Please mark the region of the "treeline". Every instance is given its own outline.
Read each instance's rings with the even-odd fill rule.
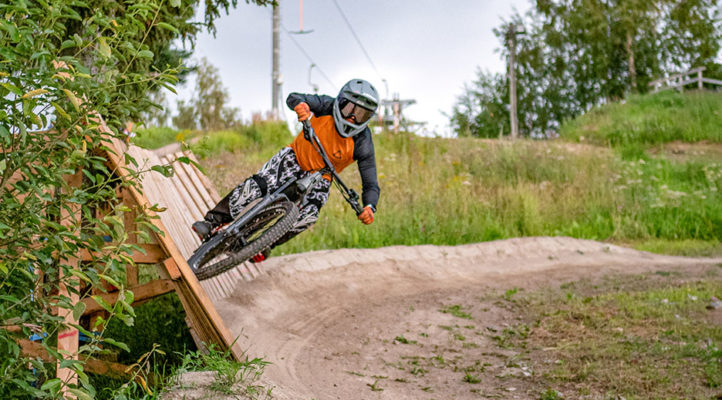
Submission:
[[[522,135],[545,136],[557,132],[561,122],[579,115],[596,105],[623,99],[628,93],[646,93],[649,89],[649,82],[662,76],[695,67],[704,66],[711,77],[720,77],[722,70],[715,60],[720,48],[720,33],[716,18],[718,0],[537,0],[525,15],[516,13],[493,31],[502,44],[501,55],[508,59],[510,38],[516,43],[516,62],[519,128]],[[451,117],[452,127],[459,136],[496,137],[510,133],[509,86],[506,74],[492,73],[479,70],[475,81],[467,85],[454,106]]]

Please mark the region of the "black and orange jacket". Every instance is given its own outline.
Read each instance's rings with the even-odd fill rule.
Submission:
[[[325,149],[334,167],[339,173],[356,160],[362,181],[362,205],[371,205],[376,209],[380,191],[378,183],[374,147],[370,130],[367,128],[362,132],[350,138],[344,138],[338,134],[333,117],[333,109],[334,97],[295,93],[291,93],[287,99],[287,105],[292,109],[302,102],[307,103],[314,116],[311,120],[311,124]],[[290,145],[296,156],[300,167],[306,171],[313,171],[321,169],[324,165],[321,157],[304,137],[301,131]]]

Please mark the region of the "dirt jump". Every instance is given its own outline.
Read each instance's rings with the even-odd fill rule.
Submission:
[[[700,259],[657,255],[599,242],[561,237],[531,237],[457,246],[398,246],[375,249],[349,249],[322,251],[271,258],[262,264],[265,274],[250,282],[241,282],[230,297],[215,302],[221,316],[249,357],[262,357],[269,362],[261,383],[273,387],[273,399],[327,399],[538,398],[538,394],[525,393],[522,378],[528,373],[523,366],[506,362],[511,355],[494,345],[490,334],[515,322],[514,315],[484,298],[515,288],[526,290],[559,285],[574,280],[617,274],[634,274],[679,268],[694,270],[722,261],[718,259]],[[418,359],[431,360],[450,366],[454,360],[482,362],[490,376],[506,376],[504,380],[482,380],[473,390],[459,378],[459,368],[435,368],[418,364]],[[474,318],[463,321],[440,308],[461,304]],[[453,347],[451,333],[464,331],[466,336],[463,347]]]

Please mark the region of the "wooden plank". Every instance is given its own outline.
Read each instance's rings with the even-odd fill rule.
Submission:
[[[176,163],[175,174],[182,184],[184,189],[181,193],[182,198],[185,203],[188,204],[188,208],[195,208],[201,211],[204,215],[207,208],[203,199],[194,186],[192,181],[183,167],[183,163]]]
[[[79,333],[77,329],[71,327],[72,324],[77,324],[78,322],[73,316],[72,309],[64,309],[58,307],[54,309],[58,316],[62,318],[66,327],[59,330],[57,336],[57,350],[67,360],[77,360],[78,355],[79,337]],[[81,205],[73,203],[66,208],[61,208],[61,224],[78,233],[81,225]],[[59,268],[59,296],[64,296],[69,298],[71,304],[75,304],[79,299],[77,291],[68,288],[69,279],[73,280],[78,279],[64,276],[63,268]],[[60,364],[61,360],[57,360],[57,364],[56,377],[68,384],[77,384],[77,375],[71,368],[60,368]],[[63,191],[69,191],[82,185],[82,172],[78,172],[65,178],[68,185]],[[76,257],[72,256],[65,261],[65,265],[72,269],[80,269],[80,259]]]
[[[92,358],[85,358],[84,372],[120,378],[127,378],[132,376],[133,372],[129,366],[118,363]],[[43,360],[50,360],[50,356],[40,342],[23,339],[18,339],[17,342],[20,345],[22,354],[28,357],[35,358],[39,358]],[[147,376],[151,385],[157,377],[150,372]]]
[[[195,220],[201,219],[203,214],[194,205],[192,210],[188,208],[181,194],[185,189],[177,178],[171,179],[163,177],[156,172],[143,174],[142,180],[143,190],[147,199],[154,203],[158,203],[162,207],[168,208],[165,212],[160,213],[160,218],[184,257],[188,258],[197,247],[200,241],[190,227]],[[136,159],[145,164],[144,168],[161,163],[154,154],[132,145],[129,150]]]
[[[153,264],[161,262],[167,257],[162,247],[157,244],[136,244],[141,250],[134,249],[129,256],[137,263],[146,264]],[[104,254],[107,254],[116,251],[116,250],[101,252],[100,254],[96,252],[90,252],[86,249],[80,249],[80,257],[83,262],[91,261],[100,257]],[[122,253],[127,255],[127,253]]]
[[[210,196],[212,200],[212,205],[211,207],[220,202],[221,198],[215,187],[207,176],[201,172],[198,168],[194,166],[193,168],[196,172],[203,186],[206,190]],[[190,152],[185,155],[190,158],[193,162],[198,163],[198,160],[192,152]]]
[[[680,79],[689,75],[694,74],[705,71],[707,69],[704,67],[696,67],[698,68],[691,69],[686,72],[677,74],[671,75],[667,77],[658,79],[653,81],[649,83],[650,86],[654,86],[673,80]]]
[[[208,209],[204,205],[202,209],[197,205],[195,201],[187,195],[179,195],[178,199],[188,210],[194,221],[202,219]],[[176,191],[179,193],[186,193],[188,189],[186,187],[181,179],[180,180],[180,175],[174,175],[173,179],[169,179],[170,183],[174,186]],[[177,172],[180,174],[181,172]]]
[[[194,191],[200,195],[203,200],[203,204],[204,208],[209,209],[213,208],[215,206],[216,202],[215,203],[199,178],[199,171],[192,165],[179,162],[175,161],[174,165],[179,165],[186,173],[190,178],[193,185]],[[176,158],[184,154],[180,153],[175,155]]]
[[[133,304],[147,300],[170,292],[174,290],[174,287],[171,280],[155,280],[148,283],[138,286],[125,289],[134,293],[134,297]],[[104,310],[94,299],[88,297],[81,300],[87,305],[83,315],[87,315]],[[101,294],[97,295],[107,302],[112,305],[116,302],[120,293],[117,291],[115,292]]]
[[[705,84],[706,83],[717,85],[722,85],[722,80],[720,80],[709,78],[702,78],[702,80]]]
[[[164,259],[163,263],[168,274],[171,280],[176,280],[180,278],[181,278],[181,274],[177,264],[175,260],[173,258],[169,258],[165,260]]]

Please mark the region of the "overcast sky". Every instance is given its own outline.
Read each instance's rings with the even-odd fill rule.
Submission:
[[[335,96],[346,81],[357,77],[369,80],[385,98],[387,83],[389,96],[398,93],[402,99],[414,99],[418,102],[406,110],[405,115],[414,120],[428,122],[427,130],[440,135],[449,135],[448,120],[442,113],[450,113],[455,100],[463,91],[463,85],[475,79],[477,68],[494,72],[503,72],[506,66],[496,50],[500,44],[491,31],[511,15],[514,7],[522,13],[529,8],[529,0],[366,0],[360,1],[336,0],[372,61],[372,65],[357,42],[333,0],[303,0],[303,28],[314,32],[291,37],[285,32],[299,30],[299,0],[280,0],[281,28],[280,67],[283,83],[283,96],[295,91],[311,93],[313,89],[309,82],[309,69],[311,64],[303,50],[318,67],[311,70],[311,83],[318,85],[320,94]],[[249,5],[241,1],[237,8],[217,21],[217,35],[201,34],[197,41],[194,58],[205,57],[219,69],[223,85],[229,90],[231,106],[240,107],[243,120],[248,120],[253,112],[271,110],[271,63],[272,13],[270,8]],[[178,92],[180,98],[190,98],[193,80]],[[284,102],[283,106],[287,119],[296,119]]]

